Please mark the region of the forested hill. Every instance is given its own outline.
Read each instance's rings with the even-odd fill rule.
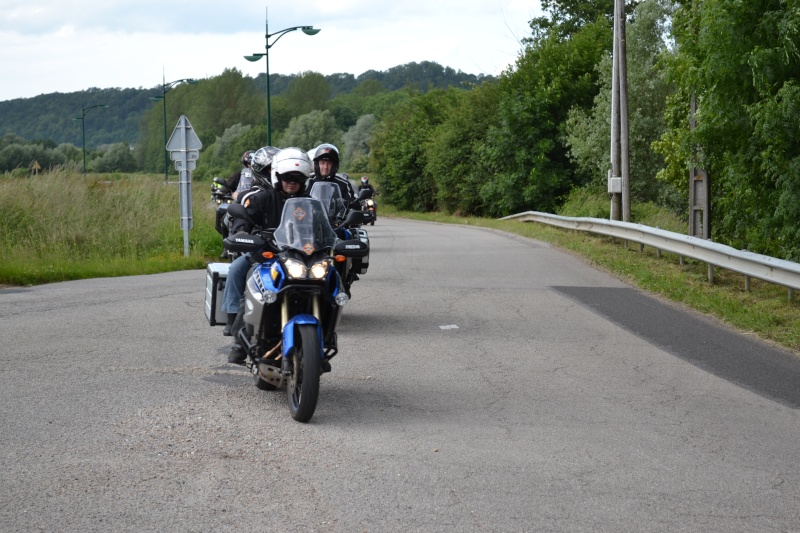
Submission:
[[[135,144],[139,135],[139,122],[144,112],[157,103],[149,99],[161,95],[161,85],[150,88],[91,88],[81,92],[43,94],[35,97],[10,100],[0,102],[0,136],[14,134],[28,140],[47,140],[57,143],[70,143],[80,147],[82,130],[80,120],[75,120],[86,109],[86,145],[93,146],[123,142]],[[376,80],[388,91],[409,88],[425,92],[429,89],[477,83],[491,79],[490,76],[468,74],[431,62],[404,64],[382,72],[371,70],[357,76],[341,73],[324,76],[330,88],[330,98],[349,93],[365,80]],[[271,96],[280,96],[300,74],[284,75],[270,73]],[[265,73],[255,78],[245,77],[252,91],[265,92]],[[103,108],[87,109],[96,105],[109,105],[107,109]]]

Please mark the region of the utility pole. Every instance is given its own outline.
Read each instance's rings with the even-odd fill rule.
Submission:
[[[710,180],[706,170],[692,166],[689,172],[689,199],[690,203],[689,230],[690,236],[706,239],[711,239],[711,223]],[[693,132],[696,127],[695,115],[697,108],[695,95],[692,93],[690,105],[690,128]],[[702,157],[699,149],[696,157]]]
[[[611,197],[611,208],[610,219],[630,222],[631,217],[630,198],[629,137],[626,46],[626,20],[624,0],[615,0],[614,22],[612,85],[611,136],[611,149],[610,156],[611,166],[608,179],[608,191]]]
[[[702,153],[698,145],[695,158],[697,162],[692,164],[689,170],[689,236],[707,239],[711,239],[711,200],[710,179],[706,170],[694,166],[702,163]],[[697,100],[693,91],[690,102],[690,129],[693,135],[696,126]],[[702,0],[693,0],[691,8],[694,12],[695,35],[699,35],[699,26],[697,22],[702,8]],[[709,264],[709,279],[712,279],[712,270]]]

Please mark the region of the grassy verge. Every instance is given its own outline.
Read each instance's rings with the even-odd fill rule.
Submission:
[[[133,275],[204,267],[208,259],[221,252],[220,236],[214,229],[214,210],[210,205],[208,183],[195,183],[193,187],[193,228],[190,232],[190,256],[184,257],[183,232],[180,228],[179,186],[174,183],[163,183],[163,176],[153,175],[82,174],[63,171],[23,178],[0,177],[0,245],[3,251],[0,261],[0,284],[28,285],[87,278]]]
[[[788,302],[786,288],[756,279],[752,279],[750,292],[745,291],[744,277],[719,268],[715,269],[714,284],[707,283],[707,264],[690,260],[681,265],[678,256],[663,252],[659,258],[654,249],[646,248],[640,253],[638,244],[632,243],[627,249],[624,243],[610,238],[538,224],[490,219],[404,212],[395,211],[391,206],[380,205],[380,216],[469,225],[496,229],[547,242],[567,251],[635,286],[713,317],[747,334],[751,334],[794,351],[800,354],[800,297]],[[637,222],[675,231],[683,230],[670,226],[682,226],[679,222],[671,221],[659,211],[645,213]],[[647,220],[651,215],[656,222]]]

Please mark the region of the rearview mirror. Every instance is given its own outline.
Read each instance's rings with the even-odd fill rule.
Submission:
[[[240,204],[236,203],[232,203],[227,207],[227,212],[231,217],[238,218],[244,220],[248,222],[253,226],[257,226],[256,222],[249,216],[245,208]]]

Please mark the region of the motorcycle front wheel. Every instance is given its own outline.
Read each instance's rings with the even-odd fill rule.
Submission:
[[[316,326],[304,324],[299,326],[295,340],[295,345],[291,355],[291,375],[287,387],[287,392],[290,412],[293,419],[299,422],[306,422],[311,419],[314,413],[318,399],[321,368],[321,349]]]

